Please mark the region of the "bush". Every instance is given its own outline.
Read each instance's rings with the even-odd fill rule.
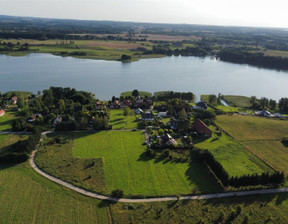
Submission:
[[[124,191],[120,189],[115,189],[117,190],[113,190],[111,193],[111,196],[115,198],[122,198],[124,195]]]

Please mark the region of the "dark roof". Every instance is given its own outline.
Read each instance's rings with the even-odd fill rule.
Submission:
[[[154,118],[153,115],[153,113],[151,112],[144,112],[146,113],[142,113],[142,120],[143,118],[146,119],[150,119]]]
[[[200,134],[209,135],[207,136],[212,136],[212,131],[208,128],[206,124],[199,119],[196,119],[192,125],[192,130],[196,131]]]
[[[196,106],[204,109],[208,109],[208,107],[206,103],[204,102],[200,102],[196,103]]]

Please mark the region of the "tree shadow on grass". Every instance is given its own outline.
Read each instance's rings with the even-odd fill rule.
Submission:
[[[153,158],[148,156],[147,153],[148,152],[143,152],[139,157],[137,161],[149,161],[153,159]]]
[[[282,194],[277,194],[276,198],[276,202],[275,203],[277,206],[282,204],[284,200],[285,202],[288,198],[288,193],[280,193]]]
[[[17,165],[17,163],[11,163],[3,164],[5,163],[0,163],[0,172],[3,170],[8,169]]]
[[[110,123],[122,121],[125,120],[123,118],[120,118],[116,119],[110,120]]]
[[[101,201],[98,205],[98,208],[109,207],[111,205],[113,205],[117,203],[117,201],[102,200]]]
[[[217,181],[213,175],[209,172],[207,167],[200,163],[196,162],[191,162],[189,163],[189,167],[186,171],[185,174],[187,178],[191,185],[196,185],[198,190],[202,193],[206,193],[219,192],[224,190],[218,185]]]

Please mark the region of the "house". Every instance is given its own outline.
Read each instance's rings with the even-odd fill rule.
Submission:
[[[177,145],[177,144],[176,140],[171,137],[173,136],[170,136],[167,132],[161,139],[161,144],[164,145]]]
[[[199,119],[196,119],[192,125],[192,130],[196,132],[201,135],[205,136],[206,137],[211,137],[213,132],[208,128],[206,124]]]
[[[131,107],[132,106],[132,102],[129,100],[124,100],[120,102],[120,107],[122,108]]]
[[[206,109],[204,110],[208,109],[208,105],[204,102],[199,102],[195,104],[197,105],[193,107],[196,109]]]
[[[159,112],[157,117],[159,118],[162,117],[166,118],[167,116],[167,112]]]
[[[261,111],[257,111],[256,110],[255,115],[260,116],[267,117],[271,117],[272,116],[270,112],[268,111],[263,111],[265,110]]]
[[[148,112],[146,112],[142,113],[142,115],[141,120],[144,121],[150,121],[154,120],[154,116],[152,112],[150,111]]]
[[[0,117],[4,115],[5,113],[5,112],[2,108],[0,111]]]
[[[18,100],[17,96],[13,96],[15,97],[12,97],[10,102],[11,102],[12,105],[15,105],[17,102],[17,98]]]
[[[112,102],[110,101],[108,106],[111,110],[112,109],[120,108],[120,105],[119,100],[115,100]]]
[[[96,102],[95,106],[96,104],[96,109],[105,109],[106,108],[106,104],[103,102],[98,102],[100,101]]]
[[[138,107],[135,111],[135,114],[138,115],[143,113],[143,110],[139,108]]]

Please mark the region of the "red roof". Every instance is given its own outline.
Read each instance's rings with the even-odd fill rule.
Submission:
[[[206,124],[199,119],[196,119],[192,125],[192,130],[196,131],[201,134],[207,135],[208,136],[212,136],[212,131],[208,128]]]
[[[0,115],[5,114],[5,112],[2,108],[0,111]]]

